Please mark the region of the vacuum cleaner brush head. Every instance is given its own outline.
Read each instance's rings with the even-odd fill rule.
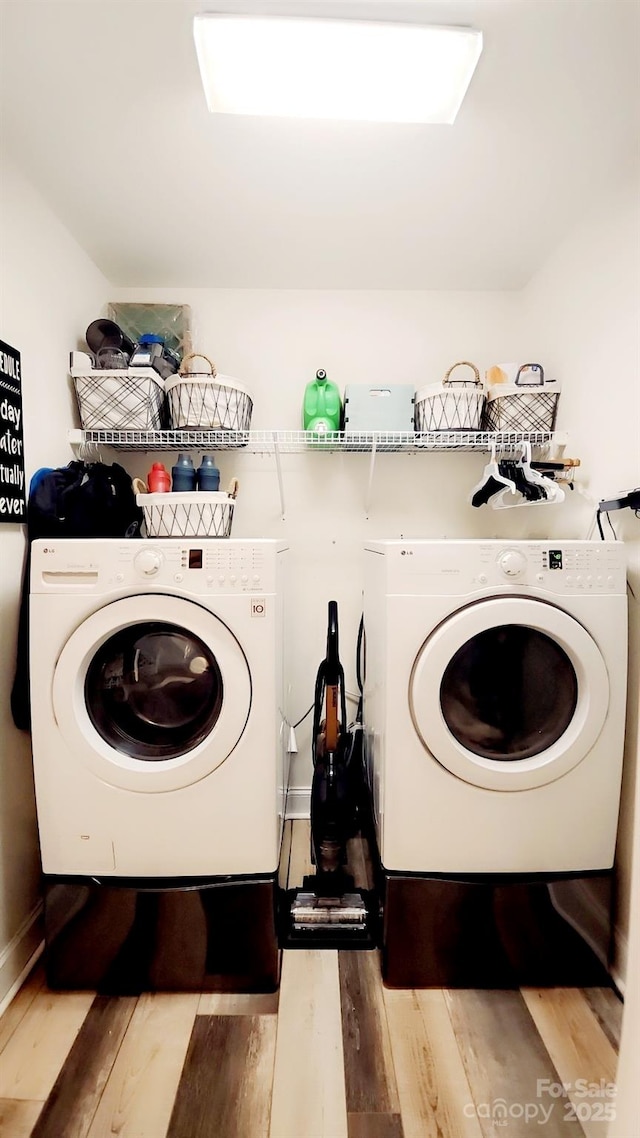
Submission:
[[[355,889],[352,878],[339,873],[334,890],[327,886],[327,877],[306,876],[301,887],[283,892],[280,913],[280,945],[284,948],[373,949],[378,945],[378,898],[374,891]],[[347,886],[343,891],[336,886],[346,880]]]
[[[366,929],[367,911],[362,897],[356,893],[349,893],[336,897],[320,897],[311,892],[298,892],[291,906],[291,915],[294,929],[301,929],[308,927],[315,928],[319,925],[329,925],[333,929]]]

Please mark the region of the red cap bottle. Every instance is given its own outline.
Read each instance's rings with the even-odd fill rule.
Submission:
[[[147,476],[147,482],[149,493],[162,493],[170,491],[171,483],[170,475],[163,464],[156,462],[152,466]]]

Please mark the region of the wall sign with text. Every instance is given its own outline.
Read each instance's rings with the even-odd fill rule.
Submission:
[[[0,523],[26,523],[25,471],[24,466],[23,421],[20,352],[0,340]]]

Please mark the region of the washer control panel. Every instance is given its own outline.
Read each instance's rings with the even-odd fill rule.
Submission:
[[[276,592],[277,556],[285,547],[278,541],[267,539],[249,540],[181,538],[156,540],[136,539],[122,541],[107,539],[33,543],[32,591],[47,591],[52,588],[71,589],[75,592],[96,592],[145,586],[160,590],[173,588],[178,592],[199,595],[265,594]]]
[[[242,543],[232,546],[222,541],[214,543],[188,539],[178,544],[149,545],[135,554],[133,561],[135,571],[142,577],[167,584],[172,583],[189,591],[193,587],[207,592],[221,593],[264,592],[267,587],[267,578],[271,576],[265,560],[265,550],[250,543]],[[128,547],[123,547],[122,554],[128,560]]]

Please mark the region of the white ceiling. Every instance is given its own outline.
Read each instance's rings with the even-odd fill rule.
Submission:
[[[576,216],[637,165],[640,116],[638,56],[640,4],[635,0],[371,0],[221,3],[192,0],[0,0],[2,55],[2,128],[6,147],[113,284],[131,286],[440,289],[520,288],[558,243]],[[473,25],[484,32],[484,52],[455,126],[432,126],[311,122],[210,115],[205,106],[192,38],[192,15],[207,10],[339,15]],[[319,70],[317,83],[331,83],[330,75]]]

